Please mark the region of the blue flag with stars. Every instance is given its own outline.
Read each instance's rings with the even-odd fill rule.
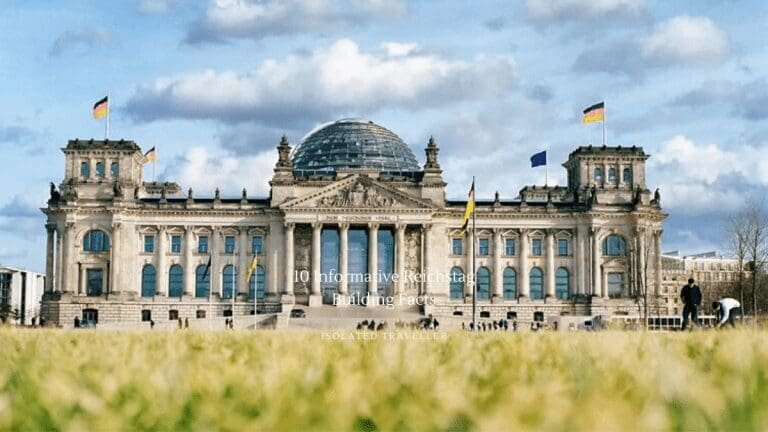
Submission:
[[[534,167],[545,165],[547,164],[546,157],[546,151],[542,151],[531,156],[530,161],[531,159],[531,166]]]

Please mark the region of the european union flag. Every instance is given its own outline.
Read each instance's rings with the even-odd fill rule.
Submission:
[[[546,155],[546,151],[542,151],[531,156],[530,161],[531,159],[531,166],[534,167],[545,165],[547,164]]]

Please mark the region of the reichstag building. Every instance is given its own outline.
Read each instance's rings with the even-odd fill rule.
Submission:
[[[664,218],[658,194],[649,192],[644,167],[649,156],[639,147],[578,147],[563,164],[568,176],[566,186],[524,186],[514,200],[489,199],[476,202],[476,229],[462,234],[462,218],[467,202],[447,200],[436,140],[426,143],[424,164],[394,132],[367,120],[340,120],[315,129],[294,148],[285,137],[280,141],[268,198],[251,198],[244,189],[240,198],[198,197],[193,190],[172,182],[145,182],[143,170],[148,158],[134,141],[70,140],[65,148],[65,177],[58,187],[53,184],[47,208],[47,274],[42,314],[48,322],[70,327],[75,317],[84,322],[137,324],[148,321],[267,315],[296,308],[357,308],[390,306],[419,308],[420,313],[466,321],[471,315],[472,291],[475,287],[480,317],[511,318],[524,322],[551,316],[637,314],[637,295],[656,292],[661,284],[661,235]]]

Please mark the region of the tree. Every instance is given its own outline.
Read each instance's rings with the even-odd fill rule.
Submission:
[[[758,290],[761,280],[759,276],[764,270],[768,259],[768,217],[765,211],[763,202],[750,198],[744,203],[743,207],[730,215],[726,219],[726,236],[729,252],[737,259],[739,267],[738,290],[741,307],[746,311],[744,274],[748,263],[753,276],[750,278],[751,286],[752,315],[756,316],[758,309]]]
[[[650,269],[656,267],[651,265],[651,260],[657,261],[657,253],[654,241],[656,235],[660,236],[662,232],[653,230],[649,228],[638,229],[635,239],[635,252],[633,255],[633,261],[636,269],[635,298],[643,328],[647,330],[648,324],[648,319],[651,315],[651,307],[655,308],[658,313],[658,291],[659,287],[654,283],[649,283],[649,278],[655,277],[655,271],[661,271],[661,267],[653,271]]]

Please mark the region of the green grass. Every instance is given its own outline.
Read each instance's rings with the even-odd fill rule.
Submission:
[[[448,333],[445,340],[384,340],[382,333],[374,340],[329,340],[320,332],[122,332],[0,329],[0,430],[330,430],[462,431],[467,430],[768,430],[768,339],[763,331],[697,332],[688,334],[598,333],[480,334]]]

